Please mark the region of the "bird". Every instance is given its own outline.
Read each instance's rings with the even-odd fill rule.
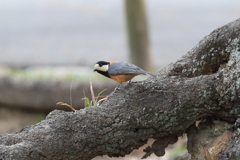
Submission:
[[[121,84],[128,81],[131,82],[131,79],[136,76],[139,75],[143,75],[156,76],[153,74],[145,71],[139,67],[133,64],[122,61],[112,61],[108,62],[104,61],[98,61],[94,66],[94,71],[95,71],[104,76],[114,80]]]

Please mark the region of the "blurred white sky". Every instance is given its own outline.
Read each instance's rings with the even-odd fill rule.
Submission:
[[[128,61],[128,51],[126,29],[125,25],[124,4],[124,0],[71,0],[67,1],[63,0],[20,0],[0,0],[0,64],[31,65],[47,64],[50,65],[62,64],[69,65],[87,65],[92,66],[96,61],[103,60],[121,60]],[[150,33],[151,45],[151,49],[155,66],[166,66],[168,63],[173,62],[185,54],[201,40],[205,36],[215,29],[240,17],[240,1],[236,0],[215,0],[209,1],[205,0],[201,1],[184,0],[178,1],[170,0],[166,1],[160,0],[146,0]]]

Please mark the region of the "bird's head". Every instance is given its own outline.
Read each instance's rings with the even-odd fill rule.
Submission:
[[[94,66],[94,71],[107,72],[108,72],[109,64],[111,63],[104,61],[98,61]]]

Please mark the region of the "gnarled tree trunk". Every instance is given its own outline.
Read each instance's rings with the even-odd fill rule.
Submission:
[[[100,155],[119,156],[123,156],[146,143],[149,138],[156,139],[152,146],[147,148],[145,157],[153,153],[159,156],[164,155],[164,149],[167,145],[176,141],[178,137],[187,132],[189,137],[188,148],[190,154],[198,159],[196,147],[198,141],[197,137],[203,134],[197,130],[205,130],[212,134],[213,143],[207,145],[210,148],[203,148],[206,152],[204,157],[210,156],[221,159],[232,158],[239,156],[239,135],[240,91],[240,24],[240,19],[235,21],[217,29],[207,36],[195,47],[187,54],[175,63],[170,65],[159,72],[156,77],[152,77],[144,81],[123,85],[109,97],[109,99],[100,106],[85,108],[77,112],[68,112],[55,110],[48,115],[46,119],[37,124],[26,127],[13,134],[5,134],[0,136],[0,159],[77,159],[86,160]],[[226,141],[220,143],[224,146],[214,156],[211,147],[219,143],[216,138],[221,136],[225,137]],[[209,119],[205,122],[200,123],[198,128],[194,125],[196,121],[203,119]],[[225,126],[217,131],[211,130],[220,125]],[[212,121],[212,118],[217,118],[218,120]]]

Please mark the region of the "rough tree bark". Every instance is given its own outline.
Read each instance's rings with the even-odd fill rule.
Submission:
[[[149,138],[156,139],[152,146],[145,149],[146,153],[145,157],[153,153],[159,156],[164,155],[164,148],[169,144],[177,141],[177,137],[187,132],[189,137],[188,149],[191,154],[194,149],[194,141],[197,134],[196,130],[204,127],[196,128],[194,125],[196,120],[212,118],[218,118],[219,125],[227,123],[225,131],[233,132],[233,139],[228,138],[230,142],[225,142],[227,147],[217,154],[220,159],[239,156],[239,150],[237,140],[239,140],[239,133],[240,93],[239,87],[240,83],[240,19],[235,21],[217,29],[207,36],[195,47],[190,52],[175,63],[170,65],[159,72],[155,78],[150,78],[144,81],[121,85],[120,89],[112,94],[107,101],[100,106],[85,108],[77,112],[68,112],[55,110],[48,115],[46,119],[37,124],[26,127],[13,134],[5,134],[0,136],[0,159],[76,159],[87,160],[99,155],[119,156],[123,156],[146,143]],[[206,123],[205,129],[215,127],[210,123]],[[216,136],[221,136],[221,134],[216,134]]]

